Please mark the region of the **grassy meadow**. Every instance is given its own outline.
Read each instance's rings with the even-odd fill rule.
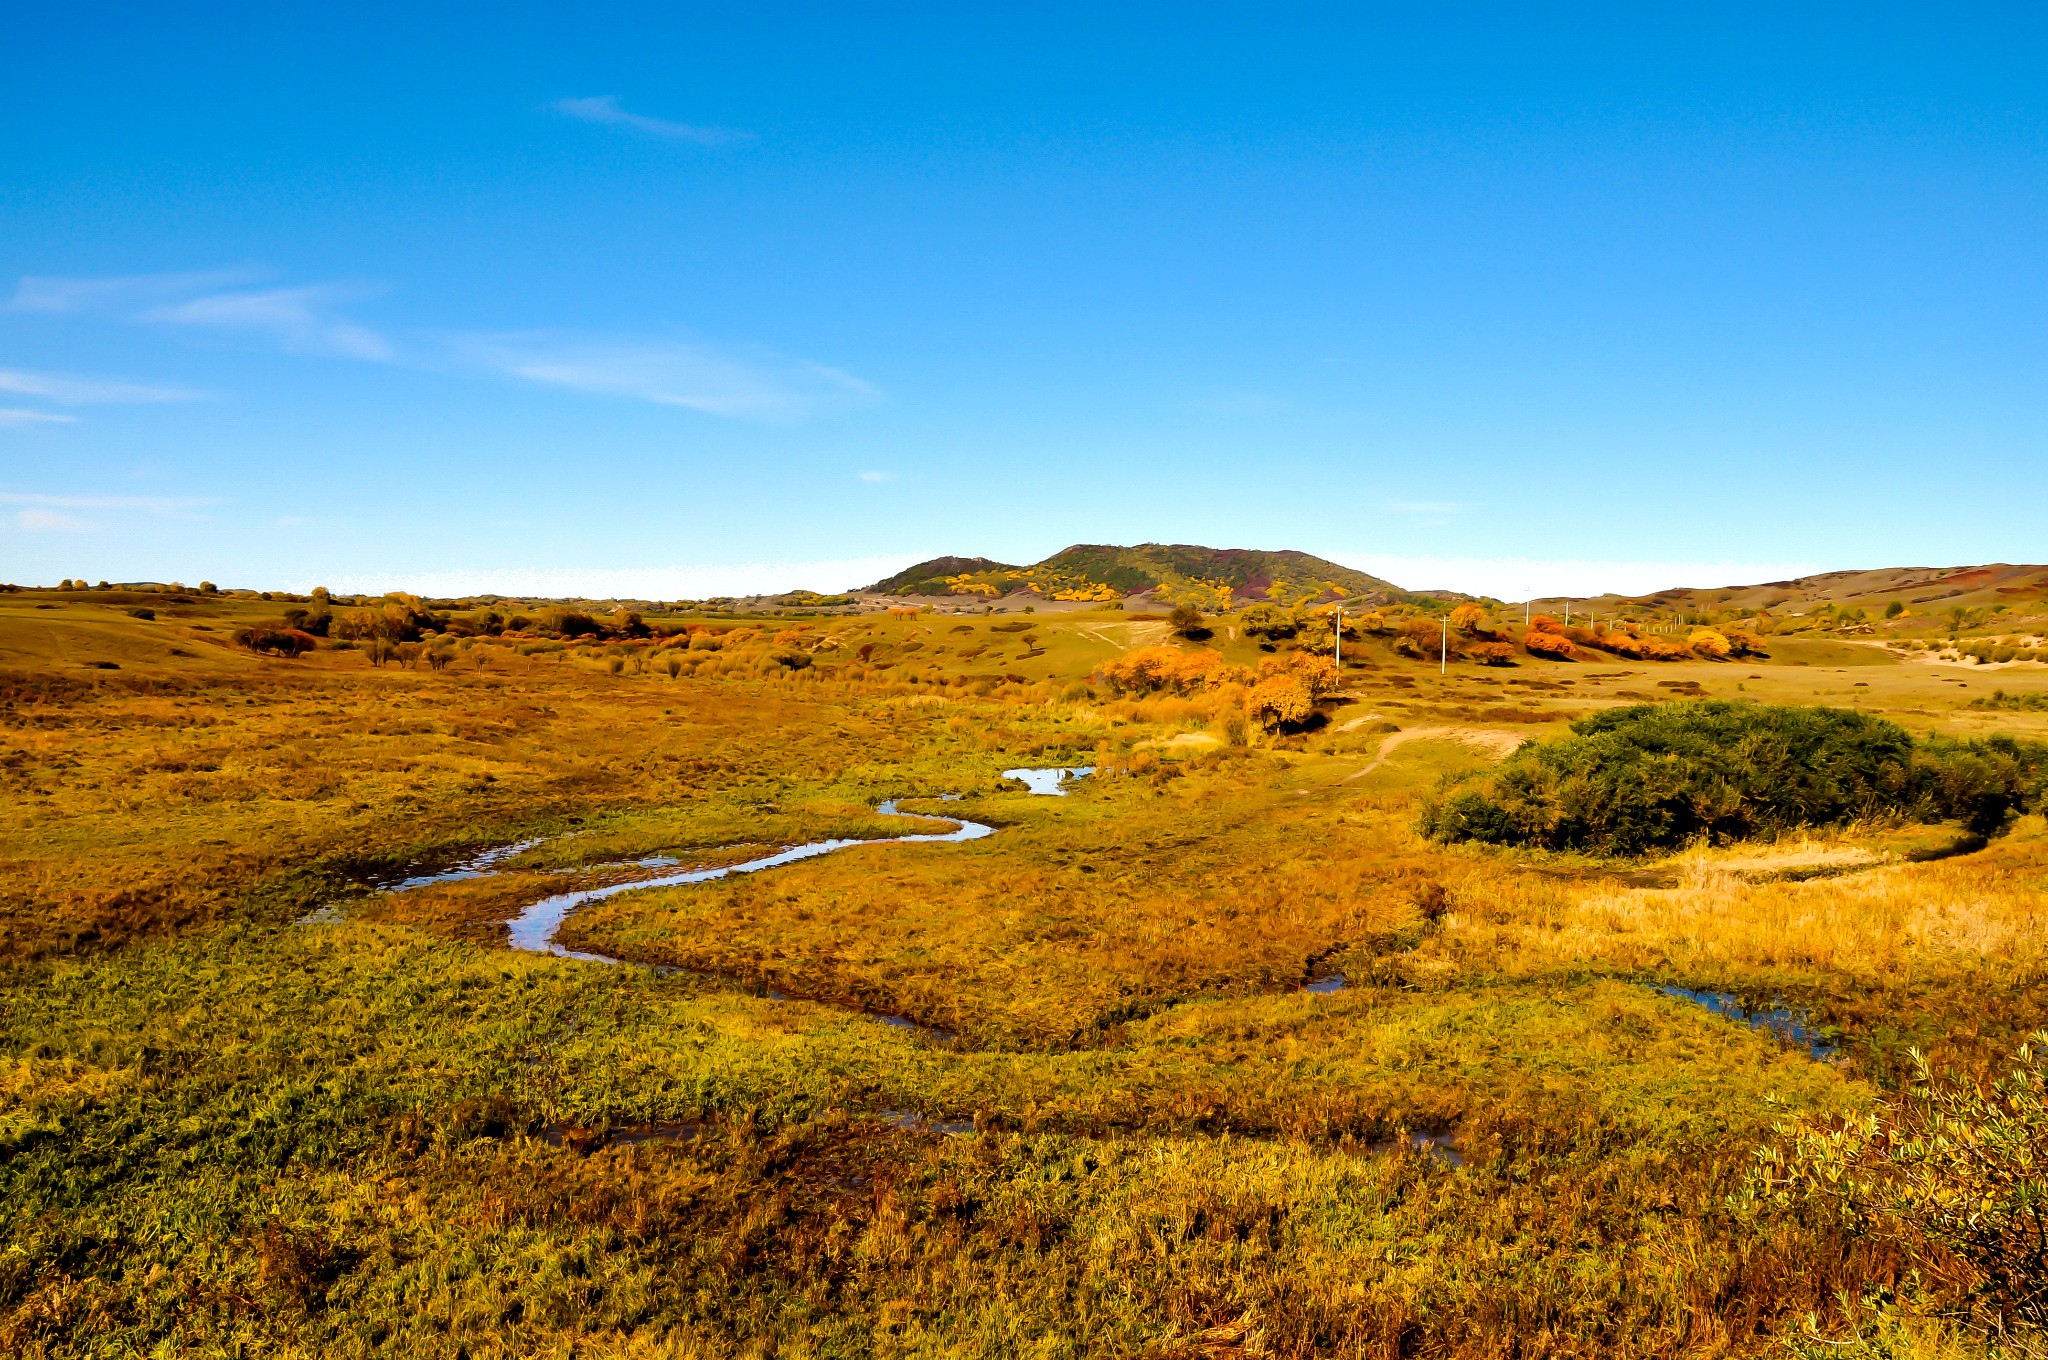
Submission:
[[[1199,645],[1132,611],[659,619],[622,636],[443,630],[405,656],[327,639],[300,657],[256,654],[235,633],[278,620],[280,603],[239,596],[20,591],[0,600],[0,1354],[1223,1357],[1981,1355],[1947,1261],[1751,1189],[1756,1155],[1788,1120],[1859,1116],[1899,1090],[1917,1047],[1943,1072],[1988,1079],[2047,1018],[2048,822],[2029,810],[1985,837],[1883,817],[1629,857],[1427,839],[1417,827],[1429,799],[1609,707],[1691,697],[1842,707],[1950,738],[2048,737],[2048,665],[1955,665],[1859,641],[1798,635],[1741,660],[1423,660],[1364,636],[1309,721],[1264,730],[1214,686],[1119,691],[1104,669],[1151,646],[1208,647],[1248,673],[1322,641],[1263,642],[1222,616]],[[649,858],[711,868],[805,841],[924,833],[955,814],[997,829],[968,843],[864,845],[753,874],[611,896],[569,916],[561,943],[625,961],[613,966],[509,949],[505,922],[546,894],[652,876]],[[1836,1046],[1826,1059],[1658,989],[1717,991],[1800,1012]],[[493,874],[381,891],[494,846],[532,840]],[[1063,798],[1029,795],[1003,769],[1092,765]]]

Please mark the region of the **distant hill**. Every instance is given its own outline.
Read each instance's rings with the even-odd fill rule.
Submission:
[[[1878,612],[1895,602],[1922,615],[1959,607],[1980,609],[2004,604],[2008,609],[2037,612],[2048,598],[2048,566],[1999,564],[1971,566],[1882,568],[1829,572],[1787,580],[1741,585],[1678,587],[1639,596],[1608,595],[1591,602],[1684,610],[1712,608],[1798,613],[1827,605]]]
[[[1038,565],[1109,585],[1130,595],[1159,587],[1202,582],[1228,585],[1236,596],[1259,598],[1318,596],[1400,595],[1400,588],[1380,578],[1299,551],[1287,550],[1216,549],[1184,544],[1142,544],[1131,548],[1108,545],[1073,545]]]
[[[1083,544],[1069,547],[1029,567],[1011,566],[982,558],[942,557],[915,565],[868,588],[874,593],[1001,596],[1028,589],[1049,599],[1108,600],[1151,592],[1167,597],[1215,600],[1227,589],[1230,600],[1272,600],[1291,604],[1302,599],[1366,598],[1380,603],[1410,597],[1410,593],[1380,578],[1302,552],[1212,548],[1180,544],[1103,545]],[[1461,598],[1434,592],[1430,598]]]
[[[943,556],[915,564],[866,588],[869,593],[905,595],[924,594],[947,594],[946,578],[981,573],[1017,570],[1011,566],[981,557]]]

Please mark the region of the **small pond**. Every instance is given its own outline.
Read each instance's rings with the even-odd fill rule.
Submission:
[[[1068,781],[1085,777],[1093,773],[1094,767],[1049,767],[1045,768],[1019,768],[1003,770],[1002,777],[1024,783],[1031,794],[1044,796],[1063,796],[1068,792],[1065,786]]]

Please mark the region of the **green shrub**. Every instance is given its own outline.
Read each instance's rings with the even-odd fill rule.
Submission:
[[[1920,1052],[1912,1052],[1916,1073],[1908,1089],[1869,1115],[1834,1121],[1804,1121],[1778,1130],[1789,1142],[1761,1150],[1752,1189],[1783,1207],[1814,1202],[1838,1218],[1852,1235],[1897,1241],[1925,1275],[1961,1301],[1954,1310],[1972,1330],[2003,1336],[2018,1354],[2041,1354],[2036,1345],[2048,1319],[2048,1074],[2042,1060],[2048,1033],[2038,1033],[2018,1051],[2015,1070],[1986,1088],[1971,1080],[1937,1080]]]
[[[1936,738],[1920,744],[1894,723],[1849,710],[1704,700],[1614,709],[1578,720],[1569,739],[1525,746],[1489,775],[1453,787],[1424,805],[1422,831],[1439,840],[1468,840],[1625,856],[1672,849],[1702,837],[1719,842],[1870,816],[1905,815],[1927,820],[1956,820],[1985,835],[2000,828],[2016,812],[2040,803],[2048,770],[2048,747],[2001,738],[1967,742]]]
[[[2048,711],[2048,693],[2008,694],[2002,690],[1995,690],[1990,697],[1971,700],[1972,707],[2029,711]]]
[[[1302,621],[1291,612],[1269,604],[1258,604],[1246,608],[1240,616],[1241,627],[1247,637],[1277,641],[1296,636],[1300,629]]]

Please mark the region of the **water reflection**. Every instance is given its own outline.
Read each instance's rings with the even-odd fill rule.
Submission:
[[[1002,771],[1003,778],[1023,782],[1031,794],[1044,796],[1064,796],[1067,791],[1064,785],[1068,780],[1082,778],[1092,774],[1094,767],[1050,767],[1046,768],[1017,768]]]
[[[1715,1013],[1776,1035],[1781,1043],[1789,1047],[1804,1047],[1811,1059],[1824,1060],[1838,1052],[1840,1043],[1821,1034],[1806,1014],[1786,1008],[1751,1008],[1743,1005],[1734,993],[1690,989],[1671,985],[1660,985],[1657,990],[1667,996],[1702,1006]]]
[[[1405,1150],[1425,1156],[1453,1167],[1463,1167],[1467,1160],[1458,1147],[1455,1133],[1446,1131],[1409,1132],[1404,1138],[1383,1140],[1369,1144],[1366,1150],[1375,1155]]]

